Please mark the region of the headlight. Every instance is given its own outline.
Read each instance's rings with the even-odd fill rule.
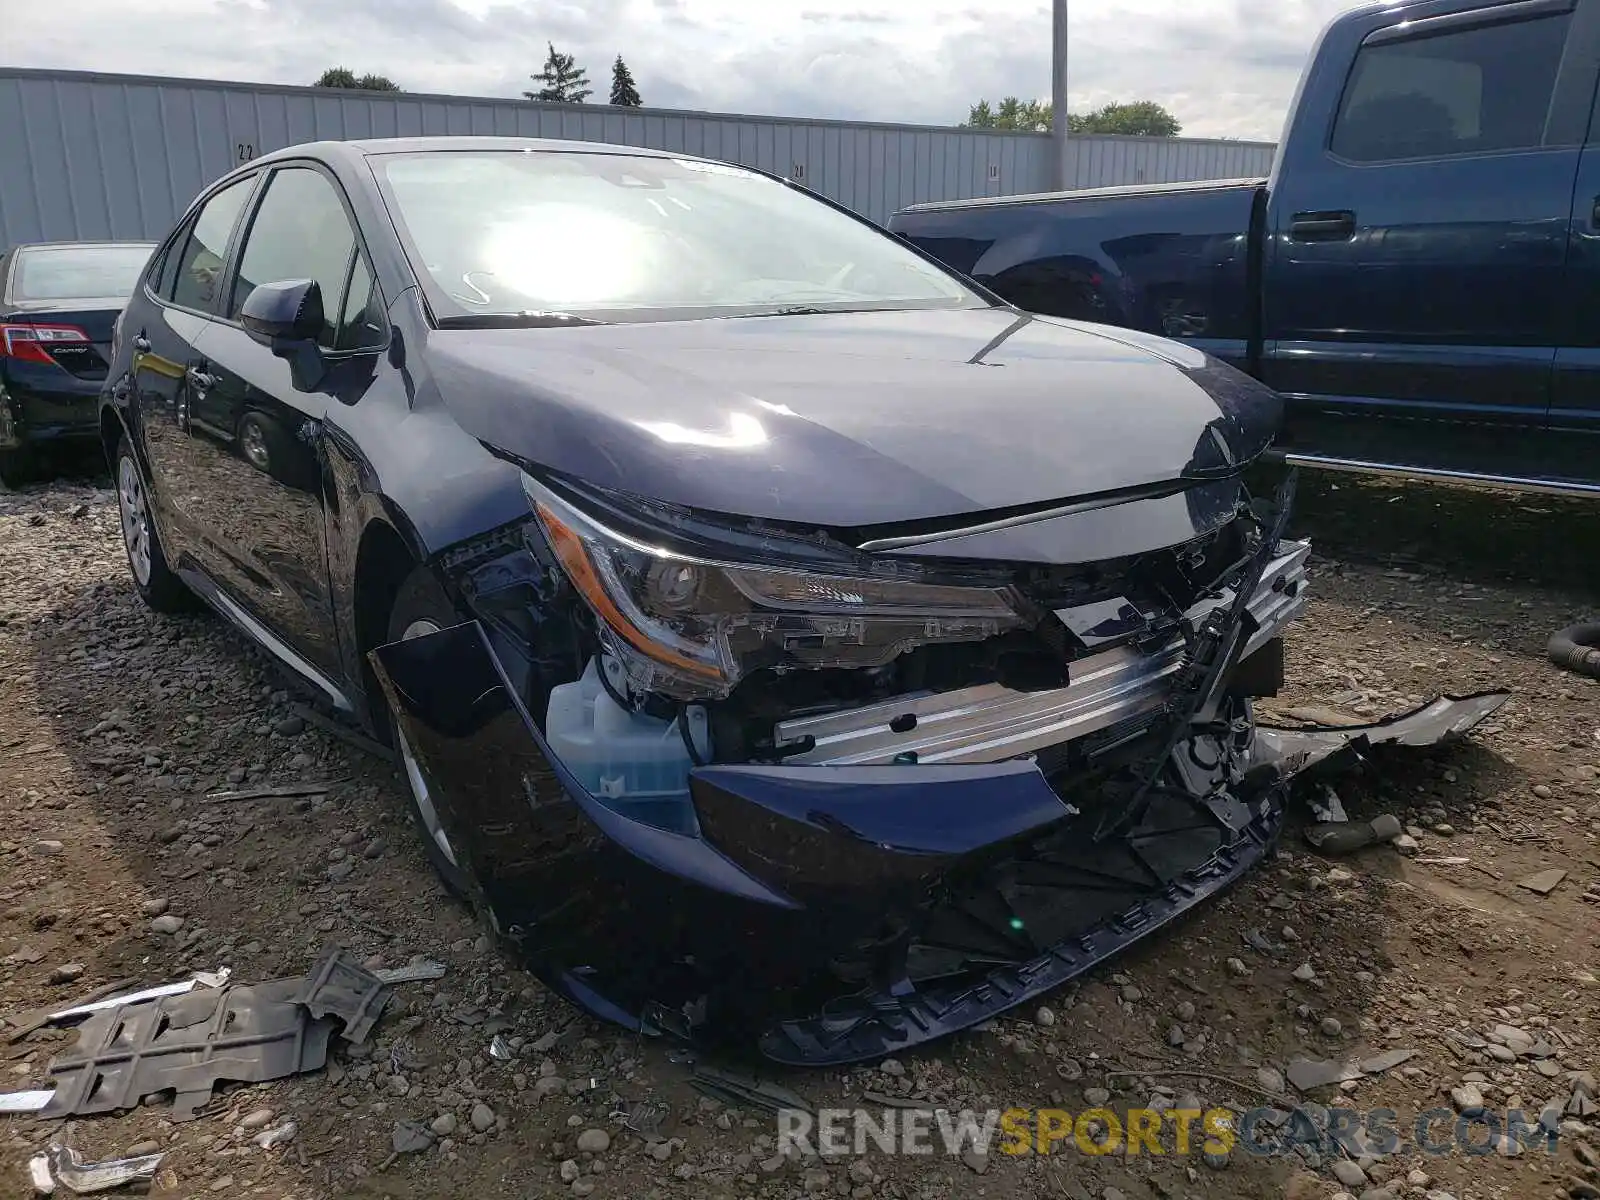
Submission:
[[[746,674],[761,668],[867,668],[883,665],[918,644],[983,640],[1024,624],[1009,587],[969,587],[711,561],[654,546],[601,525],[525,474],[524,486],[550,546],[567,575],[601,621],[602,631],[627,665],[634,685],[683,699],[725,697]]]

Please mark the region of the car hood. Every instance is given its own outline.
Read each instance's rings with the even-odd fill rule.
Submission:
[[[1136,333],[1025,315],[999,307],[712,319],[561,328],[430,331],[428,361],[436,384],[456,421],[472,436],[506,456],[605,488],[713,512],[838,528],[872,526],[1018,508],[1179,480],[1229,474],[1263,450],[1276,430],[1281,406],[1275,394],[1236,371],[1184,346]]]

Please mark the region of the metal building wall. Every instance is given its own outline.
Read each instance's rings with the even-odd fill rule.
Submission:
[[[550,105],[405,93],[388,94],[105,74],[0,68],[0,245],[43,239],[160,237],[201,188],[242,160],[302,141],[469,133],[545,137],[640,145],[733,161],[789,176],[880,223],[899,207],[922,201],[1037,192],[1049,186],[1050,142],[1044,135],[591,106]],[[1267,174],[1274,147],[1257,143],[1199,142],[1179,139],[1083,138],[1071,142],[1075,187]]]

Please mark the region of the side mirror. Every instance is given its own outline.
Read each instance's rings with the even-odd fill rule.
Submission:
[[[323,333],[325,319],[320,285],[310,280],[292,280],[259,285],[253,289],[240,309],[240,325],[253,340],[269,348],[274,355],[288,361],[292,385],[297,391],[310,392],[319,387],[326,373],[326,365],[316,339]]]
[[[253,340],[270,348],[281,357],[287,357],[296,350],[295,343],[314,342],[323,330],[324,320],[323,302],[319,285],[312,280],[292,280],[259,285],[252,290],[240,309],[240,324]]]

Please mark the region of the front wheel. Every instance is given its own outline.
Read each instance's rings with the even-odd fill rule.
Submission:
[[[471,898],[470,883],[438,815],[432,793],[405,732],[392,711],[388,712],[391,740],[398,754],[411,802],[409,809],[428,857],[448,890],[461,899]],[[461,619],[439,584],[426,568],[418,567],[403,581],[391,611],[387,641],[392,642],[422,637],[459,624]]]
[[[150,511],[149,494],[130,446],[124,441],[119,445],[116,460],[116,480],[118,505],[124,544],[135,588],[146,605],[156,612],[171,614],[193,611],[196,606],[194,595],[169,568],[164,556]]]

